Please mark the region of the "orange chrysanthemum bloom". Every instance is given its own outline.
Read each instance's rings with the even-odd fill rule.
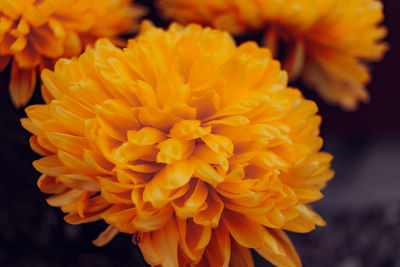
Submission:
[[[89,47],[79,58],[63,59],[57,62],[54,71],[44,70],[41,76],[49,97],[47,104],[30,106],[26,110],[28,117],[22,120],[23,126],[34,135],[30,139],[31,147],[44,157],[34,162],[35,168],[43,174],[37,183],[44,193],[55,194],[47,199],[50,205],[63,208],[66,222],[76,224],[104,219],[110,226],[94,243],[104,245],[118,232],[133,234],[147,262],[152,265],[183,266],[190,264],[202,266],[252,266],[253,262],[248,248],[253,248],[270,262],[280,266],[301,266],[300,260],[284,231],[308,232],[325,222],[305,204],[322,198],[320,191],[333,174],[330,168],[331,155],[319,152],[323,140],[318,136],[320,120],[315,102],[304,100],[299,90],[287,88],[287,73],[281,70],[279,62],[272,59],[270,51],[250,42],[237,47],[228,33],[192,25],[184,27],[174,23],[166,32],[145,21],[140,36],[130,41],[126,49],[120,50],[105,39],[97,41],[94,48]]]
[[[264,30],[264,45],[268,46],[277,56],[280,43],[285,44],[284,67],[289,73],[291,80],[301,76],[306,85],[317,90],[322,97],[328,102],[341,105],[345,109],[355,109],[360,101],[368,101],[368,93],[364,87],[370,81],[369,71],[364,62],[381,60],[388,46],[380,41],[386,36],[386,28],[379,26],[383,18],[382,5],[378,0],[241,0],[233,1],[196,0],[158,0],[158,4],[164,16],[184,23],[195,22],[229,31],[235,34],[241,34],[250,30]]]
[[[4,70],[10,61],[12,61],[11,76],[9,88],[12,101],[16,107],[23,106],[31,99],[36,83],[36,73],[38,69],[52,68],[56,60],[61,57],[69,57],[79,55],[87,44],[92,43],[99,37],[115,38],[119,34],[126,33],[137,27],[136,20],[144,11],[131,5],[132,0],[96,0],[94,5],[93,0],[0,0],[0,71]]]

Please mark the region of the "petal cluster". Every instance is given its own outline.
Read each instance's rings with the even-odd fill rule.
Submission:
[[[168,18],[172,18],[183,23],[195,22],[229,31],[235,34],[240,34],[250,30],[264,30],[264,44],[272,50],[275,55],[282,54],[279,50],[280,44],[284,44],[283,50],[287,52],[284,58],[284,67],[289,73],[291,80],[301,76],[306,85],[315,89],[328,102],[339,105],[346,109],[355,109],[358,103],[368,101],[368,93],[365,88],[370,79],[368,69],[364,62],[380,60],[387,49],[387,45],[381,42],[386,34],[386,29],[378,25],[383,21],[382,3],[377,0],[261,0],[220,1],[208,0],[158,0],[158,4],[163,15]]]
[[[42,77],[47,96],[47,104],[30,106],[26,110],[28,118],[21,119],[23,126],[34,135],[29,139],[32,149],[44,157],[32,163],[42,175],[37,182],[41,191],[52,195],[46,201],[67,213],[65,220],[70,223],[77,224],[104,219],[110,226],[94,242],[98,245],[104,245],[119,232],[133,234],[133,243],[138,244],[149,265],[176,266],[254,266],[249,249],[253,249],[277,266],[301,266],[300,259],[283,230],[305,233],[325,223],[307,204],[323,197],[320,191],[333,174],[330,168],[331,155],[319,151],[323,142],[319,135],[320,118],[315,103],[304,99],[299,91],[287,87],[287,76],[269,50],[248,42],[237,47],[228,33],[193,24],[185,27],[173,23],[166,32],[145,21],[138,37],[129,41],[128,47],[121,50],[104,38],[98,41],[78,58],[58,60],[54,71],[43,70]]]
[[[18,107],[25,105],[32,96],[36,83],[36,73],[38,68],[52,68],[56,60],[61,57],[69,57],[79,55],[87,44],[92,43],[99,37],[116,38],[118,34],[126,33],[135,28],[136,19],[143,13],[142,9],[132,6],[130,0],[95,0],[96,4],[90,0],[0,0],[0,71],[4,70],[11,60],[12,64],[10,84],[10,92],[13,103]]]

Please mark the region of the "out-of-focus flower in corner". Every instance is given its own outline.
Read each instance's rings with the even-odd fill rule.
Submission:
[[[301,262],[284,230],[306,233],[325,222],[306,204],[323,198],[320,191],[334,174],[330,169],[331,155],[319,151],[323,142],[319,135],[320,118],[315,103],[304,99],[299,90],[287,88],[287,76],[267,48],[260,48],[252,41],[237,47],[228,33],[193,24],[185,27],[173,23],[167,31],[155,27],[149,22],[143,22],[139,36],[129,41],[127,49],[121,50],[105,39],[99,40],[78,58],[58,60],[54,71],[44,70],[42,74],[43,83],[48,93],[47,104],[26,107],[27,118],[21,120],[23,126],[33,134],[30,140],[32,149],[44,157],[32,163],[42,175],[37,182],[41,191],[53,195],[46,201],[68,213],[64,219],[71,224],[78,224],[103,219],[110,225],[93,243],[103,246],[119,232],[132,234],[134,243],[138,244],[147,262],[153,266],[184,266],[188,264],[202,266],[254,266],[249,248],[254,249],[266,259],[278,266],[300,266]]]
[[[117,38],[119,34],[129,33],[137,28],[137,20],[145,12],[142,8],[132,5],[130,0],[0,0],[0,71],[4,70],[11,61],[12,66],[9,88],[12,101],[16,107],[24,106],[30,99],[35,88],[38,69],[52,68],[57,59],[64,57],[78,56],[84,49],[86,45],[94,42],[97,38],[104,37],[111,38],[117,42],[121,42]]]
[[[339,105],[348,110],[353,110],[357,107],[359,102],[365,102],[369,100],[369,95],[365,88],[370,79],[369,71],[365,63],[380,60],[389,46],[381,41],[386,36],[386,29],[379,25],[384,17],[382,10],[383,6],[381,2],[376,0],[259,0],[218,1],[209,0],[158,0],[158,5],[164,17],[176,20],[182,23],[194,22],[226,30],[239,35],[252,30],[264,30],[264,45],[270,48],[276,57],[280,51],[286,51],[283,56],[284,67],[288,72],[291,80],[297,79],[300,75],[306,85],[316,90],[327,102]]]

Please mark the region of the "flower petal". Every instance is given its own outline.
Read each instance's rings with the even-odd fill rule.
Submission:
[[[268,230],[277,241],[283,249],[284,253],[282,254],[275,254],[270,252],[270,250],[262,247],[255,250],[262,256],[273,264],[277,266],[300,267],[302,266],[300,259],[296,251],[291,242],[285,233],[281,230],[275,230],[271,229],[272,230]]]
[[[178,248],[179,234],[177,226],[175,220],[171,218],[163,228],[157,230],[152,233],[152,237],[159,253],[161,261],[161,265],[167,267],[174,267],[178,266]]]
[[[119,232],[117,228],[113,226],[110,225],[94,240],[92,242],[95,246],[100,247],[101,247],[109,243]]]
[[[31,98],[33,94],[36,83],[36,69],[34,68],[27,69],[23,69],[17,66],[17,62],[13,61],[11,73],[11,77],[10,84],[9,88],[12,101],[14,105],[18,108],[25,105]]]

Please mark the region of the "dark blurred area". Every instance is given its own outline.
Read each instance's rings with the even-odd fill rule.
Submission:
[[[372,65],[372,82],[369,87],[372,102],[360,106],[356,112],[345,112],[339,108],[327,105],[312,91],[304,89],[304,95],[318,103],[323,120],[321,133],[325,141],[324,150],[332,153],[335,157],[333,164],[336,175],[323,192],[326,197],[313,206],[327,220],[327,226],[308,234],[290,234],[303,261],[304,267],[400,267],[400,90],[396,80],[399,71],[400,53],[400,32],[396,31],[400,23],[400,0],[385,0],[385,24],[389,29],[387,40],[391,48],[382,62]],[[37,189],[36,182],[39,176],[32,166],[32,161],[39,157],[32,152],[28,143],[29,134],[20,126],[19,119],[25,116],[24,111],[15,109],[10,100],[8,92],[9,68],[0,75],[0,165],[2,172],[0,182],[0,266],[31,266],[35,267],[62,266],[106,267],[111,266],[146,266],[138,248],[132,244],[129,235],[120,234],[113,241],[103,248],[96,247],[90,242],[107,227],[104,221],[85,225],[73,226],[63,221],[64,214],[58,209],[48,206],[44,195]],[[149,7],[149,17],[159,26],[166,26],[167,22],[160,20],[151,5],[152,1],[142,0],[137,2]],[[255,255],[256,266],[270,266],[266,261]],[[41,98],[38,89],[30,104],[41,103]]]

